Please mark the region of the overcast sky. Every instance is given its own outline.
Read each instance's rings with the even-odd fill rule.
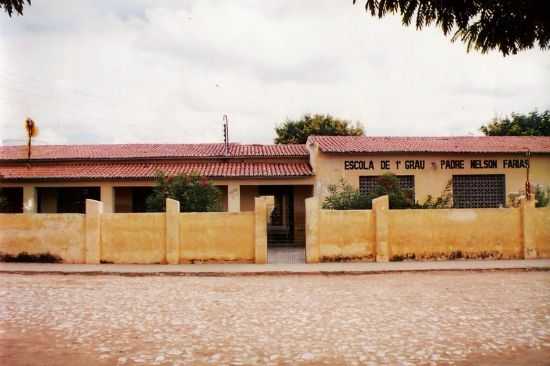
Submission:
[[[495,52],[483,55],[473,51],[468,54],[463,43],[452,43],[436,29],[419,31],[401,26],[398,18],[377,19],[366,14],[362,5],[353,6],[351,1],[180,1],[136,0],[44,1],[35,0],[22,17],[0,14],[0,140],[24,140],[23,120],[29,115],[36,120],[41,130],[38,140],[49,143],[192,142],[214,142],[222,140],[222,115],[229,114],[231,140],[246,143],[271,143],[274,136],[274,126],[288,118],[295,119],[306,113],[326,113],[365,124],[367,135],[454,135],[479,134],[478,126],[496,116],[550,108],[550,53],[534,50],[505,58]]]

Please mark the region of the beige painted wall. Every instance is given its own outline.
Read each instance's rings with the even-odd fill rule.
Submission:
[[[545,208],[532,209],[533,212],[531,216],[530,216],[533,220],[535,228],[534,232],[535,244],[536,242],[537,256],[540,258],[550,258],[550,206]]]
[[[254,185],[253,186],[247,185],[242,185],[240,188],[240,206],[241,212],[254,211],[254,199],[259,196],[258,186]]]
[[[165,213],[106,213],[101,216],[101,260],[106,262],[119,263],[163,263],[165,260]]]
[[[61,257],[66,263],[84,263],[84,215],[80,214],[0,214],[0,252],[13,255],[23,252],[27,252],[30,254],[39,254],[48,252]]]
[[[376,242],[374,222],[374,216],[371,210],[321,210],[319,218],[319,252],[321,261],[354,260],[374,260]]]
[[[255,241],[254,234],[254,212],[246,212],[234,213],[225,212],[221,213],[180,213],[180,262],[203,261],[218,261],[253,262]]]
[[[305,203],[305,199],[313,196],[313,186],[294,186],[294,200],[293,204],[294,210],[294,241],[298,243],[305,243],[305,226],[306,222]]]
[[[317,147],[313,145],[310,149],[311,163],[315,173],[315,194],[322,199],[328,194],[327,189],[330,184],[337,184],[342,177],[355,188],[359,187],[359,176],[380,175],[390,172],[399,175],[415,175],[415,198],[421,203],[425,201],[428,194],[438,198],[442,193],[447,183],[451,180],[453,175],[478,174],[506,174],[506,196],[524,188],[526,177],[526,168],[503,168],[503,160],[526,159],[521,155],[489,154],[483,155],[461,154],[367,154],[360,155],[352,154],[328,154],[318,152]],[[539,184],[545,186],[550,186],[550,155],[533,155],[531,159],[530,180],[532,184]],[[373,161],[374,169],[348,170],[344,169],[345,160]],[[471,169],[470,160],[490,160],[497,159],[498,169]],[[465,169],[441,169],[441,160],[464,160]],[[414,169],[405,169],[404,165],[406,160],[424,160],[425,166],[424,170]],[[389,160],[390,170],[381,169],[382,160]],[[399,169],[396,168],[396,161],[402,161]]]
[[[418,259],[444,258],[453,252],[460,251],[463,255],[475,258],[486,255],[497,258],[521,258],[523,254],[521,217],[519,208],[508,208],[504,209],[446,209],[424,210],[388,210],[389,228],[389,241],[391,256],[406,256],[412,254]]]
[[[447,259],[456,257],[459,251],[462,257],[472,259],[483,258],[509,259],[522,258],[550,258],[550,208],[534,208],[532,201],[518,208],[480,209],[389,210],[387,201],[382,205],[378,204],[371,210],[320,210],[317,198],[310,198],[307,214],[308,226],[308,237],[307,246],[308,262],[348,260],[374,260],[381,261],[407,259]]]

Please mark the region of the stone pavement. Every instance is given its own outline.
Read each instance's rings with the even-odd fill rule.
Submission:
[[[346,276],[150,277],[35,275],[0,274],[0,364],[5,365],[281,365],[508,365],[546,365],[550,359],[550,276],[549,272],[469,272],[395,273],[391,275]]]
[[[275,247],[269,248],[268,246],[268,264],[305,264],[305,247]]]
[[[93,265],[87,264],[48,264],[26,263],[0,263],[0,273],[22,273],[97,274],[139,275],[196,275],[201,276],[210,275],[214,276],[237,275],[274,274],[278,275],[289,274],[367,274],[393,272],[455,271],[511,270],[550,270],[550,259],[538,259],[536,260],[478,260],[430,261],[409,261],[384,263],[370,262],[351,262],[307,264],[266,264],[262,265],[252,264],[199,264],[165,265],[130,265],[108,264]]]

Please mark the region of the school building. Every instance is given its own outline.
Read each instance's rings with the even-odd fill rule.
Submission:
[[[145,212],[145,199],[151,192],[156,174],[161,171],[167,174],[194,173],[207,177],[222,191],[224,208],[228,212],[253,211],[255,196],[274,196],[275,203],[268,229],[270,243],[303,244],[305,240],[305,200],[309,197],[319,197],[321,201],[327,194],[327,187],[343,179],[363,192],[373,189],[376,177],[388,172],[396,174],[402,187],[412,189],[416,200],[421,203],[430,195],[438,198],[449,184],[452,189],[454,208],[491,208],[507,206],[509,194],[524,191],[527,180],[533,185],[550,186],[550,137],[382,137],[314,136],[304,145],[250,145],[234,143],[190,144],[65,145],[33,145],[31,158],[27,159],[27,146],[0,146],[0,187],[8,200],[7,213],[83,213],[87,198],[103,201],[105,213]]]

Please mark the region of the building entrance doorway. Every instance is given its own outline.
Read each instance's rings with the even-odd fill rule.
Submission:
[[[271,219],[268,225],[268,247],[287,246],[292,246],[295,244],[294,239],[294,200],[293,188],[290,186],[259,186],[259,192],[260,196],[274,196],[274,207],[271,215]]]
[[[303,185],[299,186],[282,185],[280,186],[258,186],[258,195],[263,196],[274,196],[274,206],[267,229],[268,239],[268,263],[280,264],[285,263],[305,263],[305,198],[310,197],[313,192],[312,186]]]

